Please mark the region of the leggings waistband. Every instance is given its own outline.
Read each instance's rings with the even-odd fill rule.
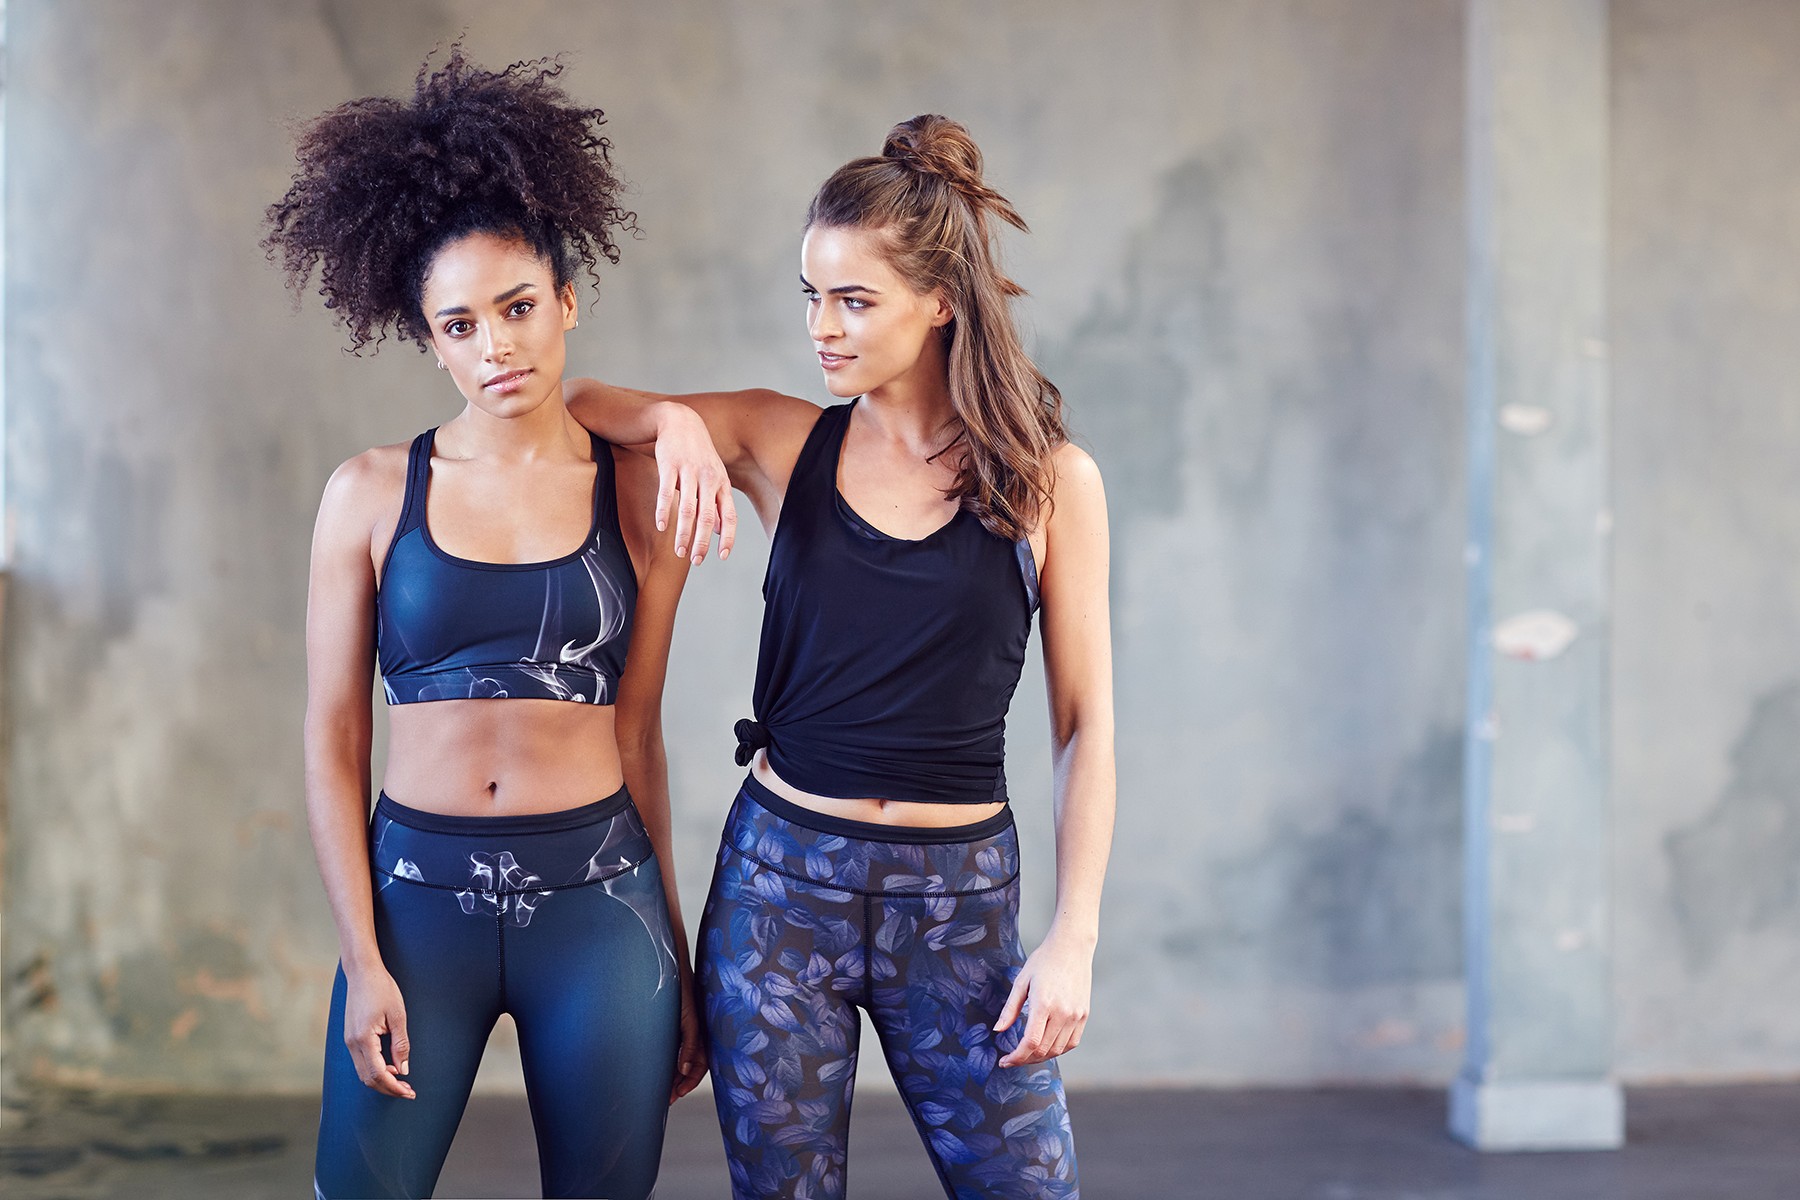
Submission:
[[[819,812],[796,804],[778,795],[750,774],[743,781],[742,794],[749,800],[784,821],[816,832],[858,840],[898,844],[941,845],[980,841],[994,837],[1014,824],[1010,806],[1004,806],[992,816],[970,824],[940,827],[892,825],[861,821]]]
[[[431,813],[406,806],[381,793],[375,808],[376,814],[398,824],[424,832],[472,836],[503,834],[524,835],[568,831],[610,819],[626,809],[632,803],[627,789],[622,783],[618,790],[603,799],[571,809],[541,813],[476,816]]]

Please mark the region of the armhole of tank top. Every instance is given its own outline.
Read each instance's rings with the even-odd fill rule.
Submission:
[[[1028,604],[1028,618],[1037,614],[1041,608],[1041,591],[1036,561],[1028,537],[1021,537],[1014,542],[1015,552]]]
[[[820,472],[820,459],[826,456],[824,443],[841,444],[841,428],[854,402],[822,408],[798,454],[782,498],[782,513],[785,518],[791,502],[799,498],[804,503],[813,490],[825,487],[827,500],[836,487],[836,455],[831,455],[829,477],[821,483],[817,478]],[[771,557],[775,541],[780,538],[783,522],[779,518],[771,542]],[[833,423],[841,427],[834,430]]]
[[[856,402],[852,400],[823,410],[809,435],[790,479],[789,492],[793,492],[793,478],[802,476],[804,466],[807,484],[823,493],[823,499],[829,500],[837,492],[837,470],[841,456],[842,444],[850,416]]]
[[[835,414],[849,409],[853,401],[842,405],[822,407],[797,456],[782,497],[781,511],[770,539],[769,551],[760,593],[767,599],[769,586],[776,559],[776,549],[789,522],[790,504],[804,493],[816,471],[815,460],[821,455],[820,441],[833,436],[828,423],[836,418]],[[834,457],[832,476],[829,482],[834,493],[836,486]],[[801,485],[798,492],[795,484]]]
[[[401,514],[383,558],[376,582],[378,595],[385,580],[396,547],[404,536],[423,522],[428,479],[430,450],[436,427],[421,433],[414,438],[409,448],[408,463]]]

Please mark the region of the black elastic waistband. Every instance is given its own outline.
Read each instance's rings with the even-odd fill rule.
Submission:
[[[626,809],[632,803],[628,791],[622,783],[618,790],[605,798],[576,808],[551,812],[486,816],[467,816],[425,812],[401,804],[382,793],[377,800],[376,813],[396,823],[425,832],[475,836],[494,834],[528,834],[561,832],[608,820]]]
[[[782,820],[817,832],[865,841],[905,844],[954,844],[984,840],[1001,834],[1014,824],[1010,806],[1004,806],[992,816],[971,824],[943,827],[927,827],[880,824],[839,817],[805,808],[779,796],[752,775],[746,775],[742,787],[742,795]]]

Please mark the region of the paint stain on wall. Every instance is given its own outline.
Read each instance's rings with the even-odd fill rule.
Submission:
[[[1800,739],[1800,680],[1793,680],[1760,696],[1731,752],[1732,775],[1713,807],[1701,818],[1668,834],[1664,843],[1671,877],[1671,897],[1686,961],[1692,970],[1708,967],[1734,935],[1777,927],[1800,928]]]

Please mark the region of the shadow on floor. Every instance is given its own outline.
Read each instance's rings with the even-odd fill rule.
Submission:
[[[1628,1098],[1630,1145],[1618,1153],[1482,1156],[1445,1137],[1442,1093],[1415,1089],[1076,1092],[1071,1098],[1086,1197],[1095,1200],[1551,1200],[1788,1200],[1800,1197],[1800,1085],[1633,1089]],[[307,1098],[200,1095],[153,1096],[41,1091],[10,1099],[0,1115],[0,1193],[12,1200],[286,1200],[308,1194],[316,1102]],[[440,1197],[521,1197],[538,1195],[529,1118],[522,1098],[478,1097],[472,1102],[438,1189]],[[854,1111],[850,1181],[851,1200],[929,1200],[940,1193],[904,1111],[892,1095],[861,1095]],[[711,1103],[701,1095],[684,1101],[672,1112],[658,1200],[721,1200],[729,1193]]]

